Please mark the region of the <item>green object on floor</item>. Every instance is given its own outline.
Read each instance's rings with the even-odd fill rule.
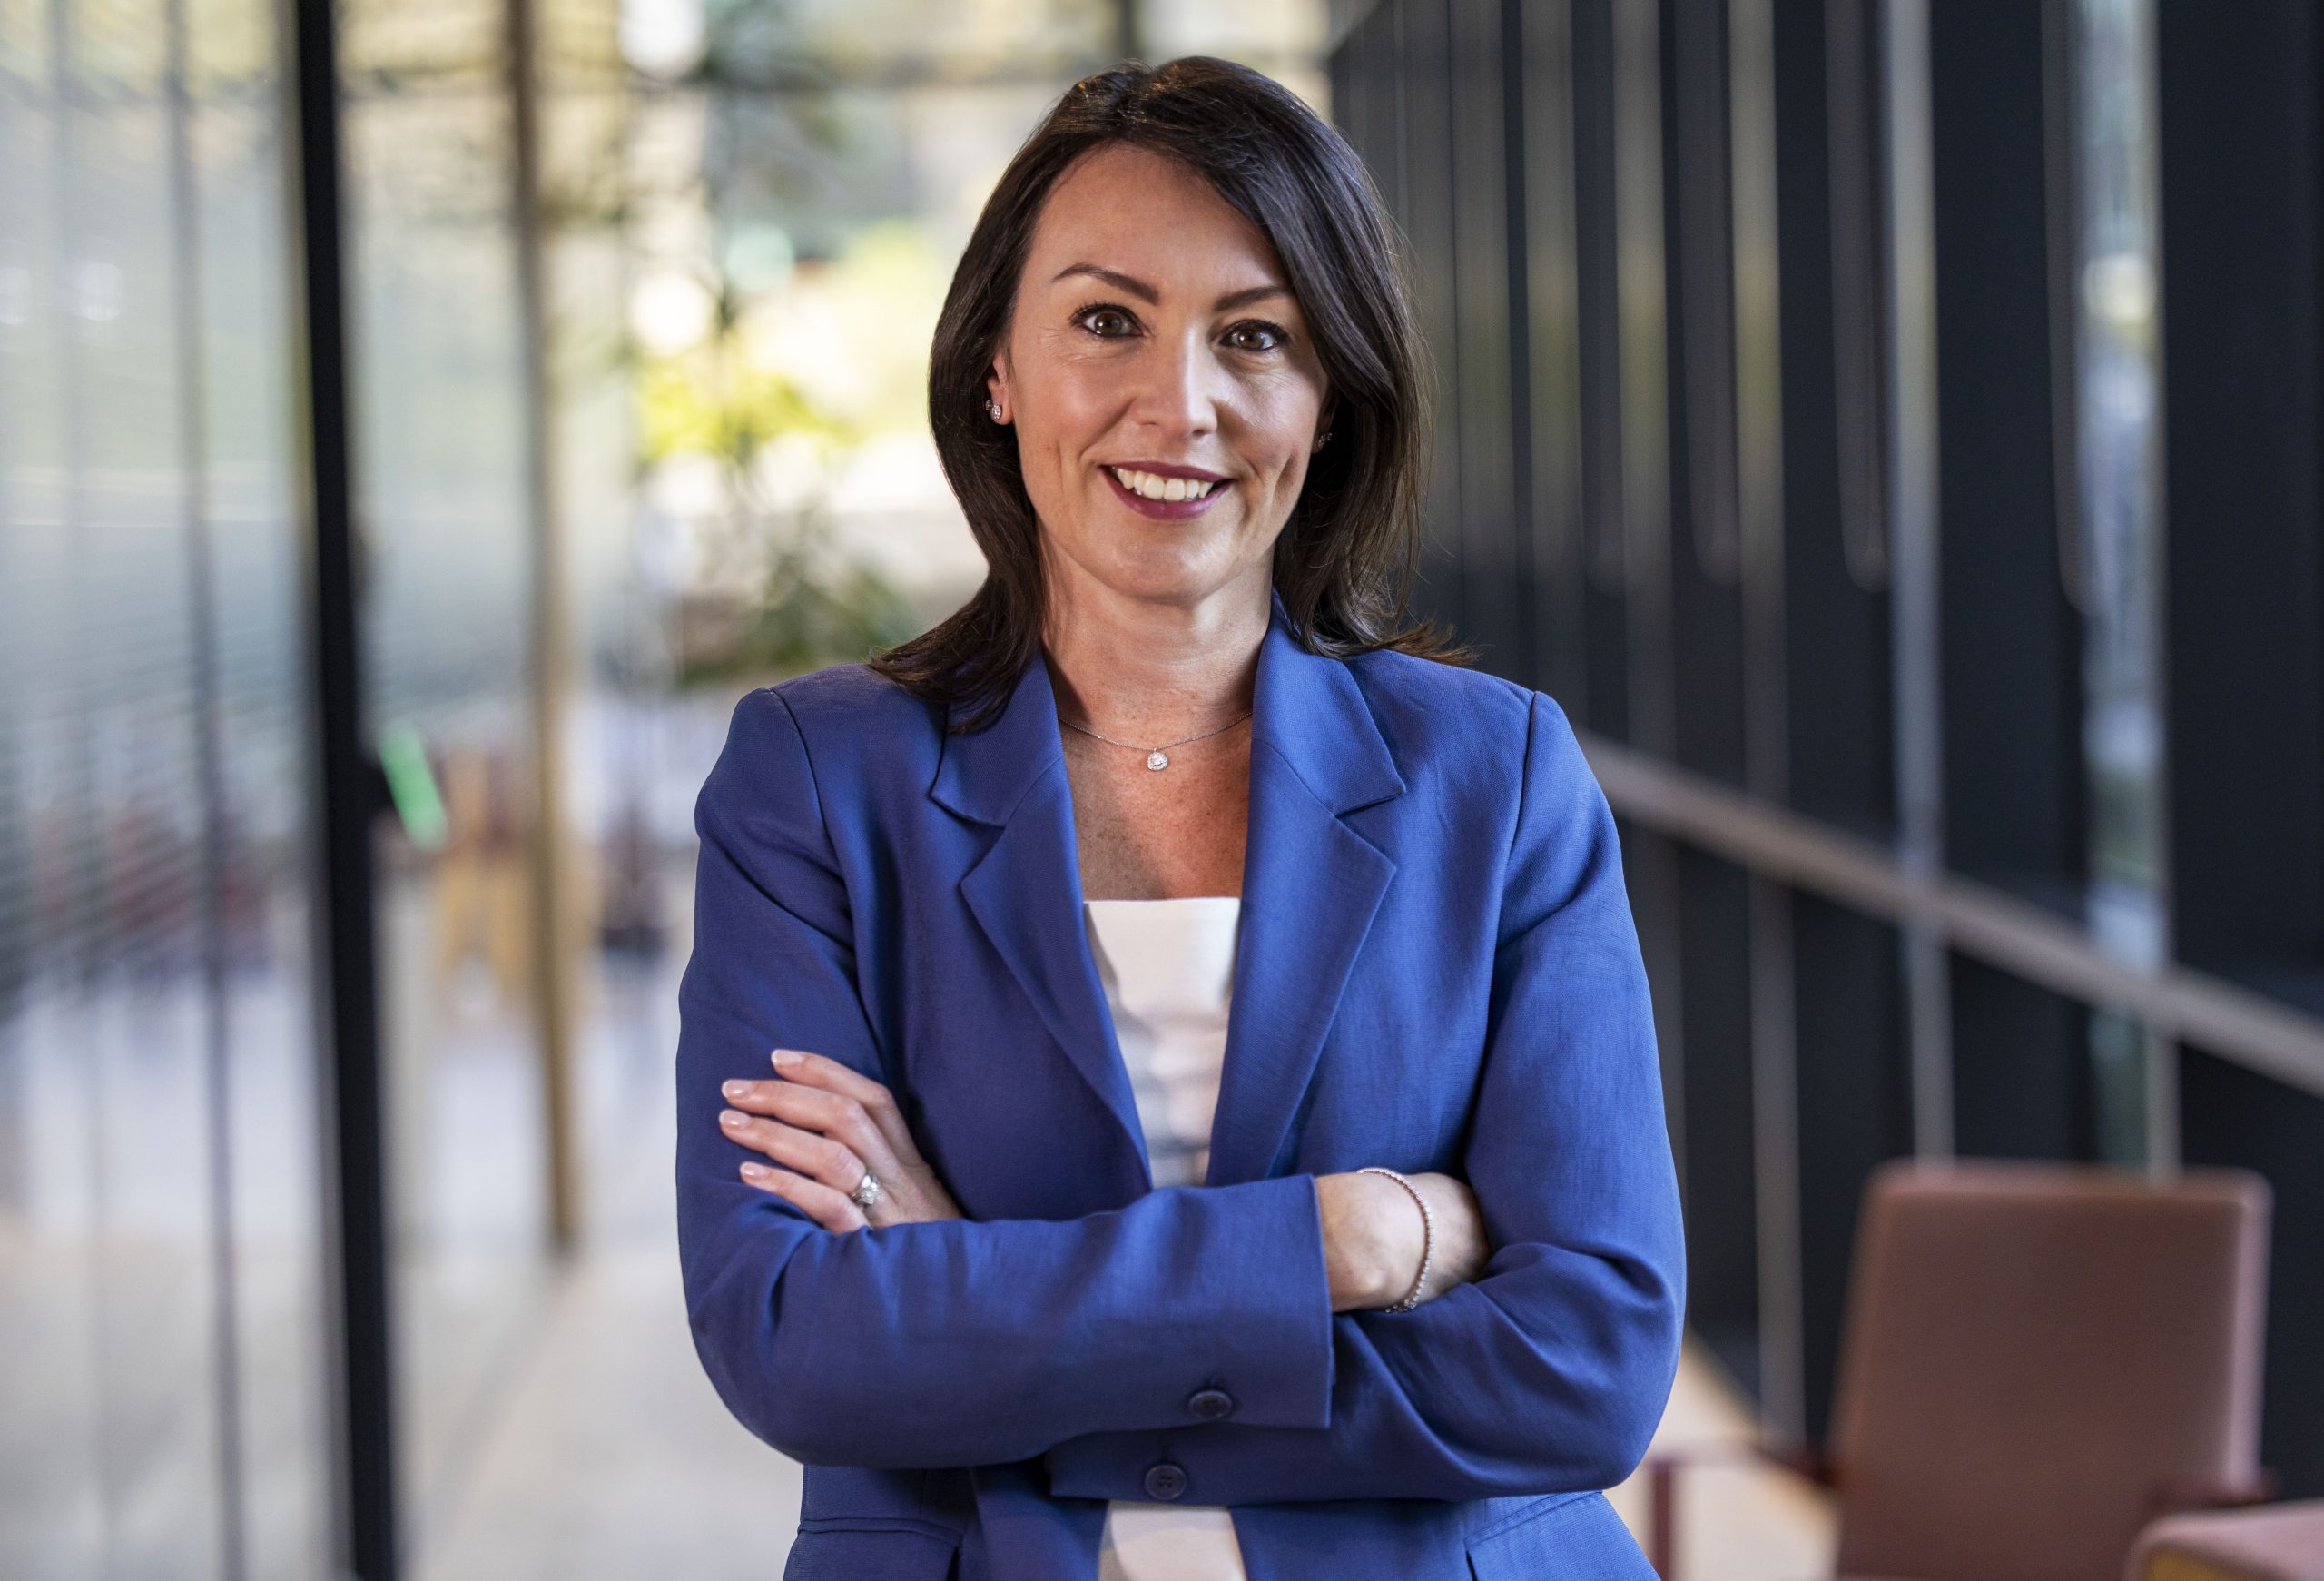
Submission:
[[[405,721],[395,721],[386,726],[379,732],[378,756],[394,805],[406,835],[416,846],[431,851],[441,849],[448,836],[448,819],[424,743],[418,730]]]

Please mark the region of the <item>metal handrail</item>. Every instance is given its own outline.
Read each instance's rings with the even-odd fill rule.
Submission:
[[[1883,847],[1589,732],[1576,733],[1612,808],[1644,827],[1718,855],[1756,874],[1896,924],[1928,926],[1950,947],[2081,1003],[2120,1009],[2163,1035],[2324,1097],[2324,1020],[2210,973],[2173,963],[2150,968],[2104,954],[2074,924],[1990,885],[1947,872],[1916,876]]]

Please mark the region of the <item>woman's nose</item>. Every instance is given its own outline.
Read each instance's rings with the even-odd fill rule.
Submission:
[[[1134,417],[1167,433],[1208,432],[1218,425],[1221,406],[1229,396],[1225,387],[1225,371],[1206,339],[1191,334],[1174,340],[1157,338],[1153,354],[1145,359]]]

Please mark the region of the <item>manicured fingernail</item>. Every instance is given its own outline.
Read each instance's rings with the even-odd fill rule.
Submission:
[[[771,1056],[773,1063],[778,1068],[790,1068],[800,1063],[803,1057],[798,1051],[779,1048],[773,1051]]]
[[[753,1162],[745,1162],[741,1167],[741,1172],[744,1178],[755,1181],[766,1178],[772,1172],[767,1166]]]
[[[746,1081],[737,1079],[725,1082],[722,1087],[723,1094],[731,1099],[737,1099],[748,1094],[753,1084]]]
[[[749,1117],[738,1112],[730,1110],[722,1112],[721,1119],[722,1123],[731,1128],[738,1128],[746,1123]]]

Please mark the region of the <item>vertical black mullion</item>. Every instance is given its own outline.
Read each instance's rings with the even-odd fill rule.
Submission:
[[[1626,647],[1622,376],[1617,206],[1614,0],[1571,0],[1574,173],[1581,527],[1577,546],[1581,566],[1583,684],[1574,699],[1576,718],[1598,733],[1618,740],[1629,737],[1630,681]]]
[[[1570,0],[1534,0],[1513,10],[1521,26],[1523,86],[1521,92],[1523,187],[1514,207],[1523,222],[1512,225],[1512,248],[1522,247],[1528,408],[1527,489],[1521,498],[1531,525],[1534,686],[1549,691],[1577,718],[1584,717],[1585,608],[1581,580],[1581,409],[1575,238],[1575,83]]]
[[[1866,139],[1862,87],[1834,74],[1869,70],[1863,41],[1828,29],[1837,6],[1775,5],[1772,15],[1779,285],[1781,480],[1780,575],[1763,604],[1781,609],[1781,763],[1759,767],[1760,784],[1780,789],[1795,809],[1856,835],[1886,839],[1894,829],[1888,608],[1878,542],[1855,510],[1863,496],[1860,430],[1839,420],[1845,396],[1842,346],[1865,333],[1866,281],[1858,276],[1874,211],[1864,169],[1836,180],[1835,147]],[[1895,928],[1807,894],[1766,909],[1788,919],[1790,937],[1770,954],[1771,965],[1788,956],[1790,1090],[1766,1098],[1768,1112],[1788,1108],[1794,1119],[1788,1153],[1774,1169],[1793,1173],[1795,1224],[1797,1278],[1774,1299],[1796,1301],[1797,1432],[1818,1440],[1827,1428],[1846,1286],[1863,1184],[1875,1163],[1912,1148],[1901,1010],[1900,954]],[[1857,481],[1844,489],[1844,459]]]
[[[1728,0],[1730,230],[1734,271],[1736,476],[1746,786],[1774,805],[1787,800],[1788,726],[1785,665],[1785,450],[1778,160],[1780,146],[1774,0]],[[1749,879],[1749,984],[1756,1314],[1758,1336],[1756,1383],[1762,1418],[1775,1441],[1796,1444],[1805,1437],[1798,1179],[1794,897],[1781,883],[1755,872]]]
[[[1666,203],[1669,194],[1663,132],[1670,29],[1663,14],[1668,0],[1615,0],[1612,25],[1616,246],[1620,387],[1623,625],[1628,671],[1628,740],[1665,764],[1676,756],[1676,707],[1671,597],[1671,517]],[[1687,1100],[1681,858],[1675,841],[1656,832],[1625,823],[1622,842],[1630,897],[1652,993],[1665,1103],[1681,1191],[1692,1195]]]
[[[1505,303],[1500,326],[1500,341],[1506,349],[1508,419],[1501,428],[1509,460],[1500,509],[1508,563],[1504,604],[1510,632],[1510,651],[1502,671],[1531,686],[1539,684],[1541,644],[1531,591],[1538,582],[1531,523],[1531,391],[1529,278],[1526,263],[1526,191],[1525,63],[1521,0],[1501,0],[1497,46],[1500,88],[1502,183],[1499,202]]]
[[[1376,32],[1375,49],[1383,57],[1375,61],[1374,70],[1387,84],[1388,101],[1383,111],[1383,129],[1393,185],[1393,207],[1410,262],[1412,241],[1412,137],[1411,78],[1402,64],[1406,59],[1406,40],[1409,29],[1408,0],[1390,0],[1380,8],[1385,18]]]
[[[1736,466],[1733,265],[1729,232],[1729,159],[1726,0],[1669,0],[1664,129],[1668,143],[1669,292],[1670,542],[1675,755],[1680,765],[1736,786],[1744,781],[1740,574]]]
[[[1629,742],[1669,763],[1676,751],[1676,697],[1672,654],[1669,390],[1665,206],[1668,196],[1662,124],[1669,35],[1661,12],[1668,0],[1614,0],[1614,57],[1618,334],[1622,424],[1620,456],[1629,695]]]
[[[1462,425],[1455,235],[1453,64],[1449,0],[1400,0],[1395,6],[1402,33],[1403,73],[1407,84],[1404,119],[1406,222],[1412,247],[1413,279],[1422,334],[1432,364],[1435,429],[1423,509],[1425,528],[1417,609],[1467,634],[1466,568],[1462,552],[1464,497],[1460,465]]]
[[[1354,148],[1368,158],[1374,145],[1368,114],[1369,105],[1368,85],[1358,68],[1362,52],[1362,42],[1370,26],[1368,21],[1351,32],[1326,59],[1325,65],[1332,98],[1332,121]]]
[[[1505,102],[1507,61],[1504,0],[1453,0],[1451,6],[1452,80],[1454,317],[1457,329],[1458,445],[1451,459],[1460,471],[1460,541],[1466,634],[1482,648],[1484,667],[1508,677],[1522,677],[1528,667],[1513,476],[1513,331],[1509,245],[1509,111]]]
[[[1858,15],[1866,0],[1828,6],[1783,5],[1777,10],[1783,291],[1787,660],[1790,756],[1785,777],[1794,808],[1860,835],[1886,842],[1896,828],[1890,625],[1883,499],[1866,425],[1882,398],[1866,364],[1878,356],[1872,247],[1877,195],[1864,163],[1866,143],[1877,136],[1863,104],[1869,49],[1859,34],[1829,30],[1827,21]]]
[[[2296,0],[2267,0],[2230,29],[2175,4],[2162,5],[2160,35],[2169,558],[2164,590],[2169,631],[2174,926],[2181,954],[2193,963],[2324,1007],[2324,479],[2316,436],[2324,430],[2324,316],[2316,284],[2324,264],[2324,177],[2313,7]]]
[[[2059,7],[1935,6],[1929,11],[1938,351],[1944,840],[1945,865],[2077,919],[2084,911],[2086,833],[2082,815],[2082,621],[2063,580],[2075,429],[2053,420],[2077,378],[2071,352],[2074,299],[2055,290],[2054,269],[2075,272],[2071,181],[2054,182],[2055,161],[2072,158],[2075,123],[2052,98],[2045,15]],[[2077,1003],[1970,959],[1952,964],[1956,1151],[1971,1155],[2091,1159],[2097,1144],[2085,1011]],[[2028,348],[2056,346],[2063,327],[2066,356],[2029,359]]]
[[[1733,272],[1728,234],[1728,68],[1725,0],[1664,0],[1660,124],[1664,141],[1669,464],[1669,755],[1675,764],[1738,785],[1743,777],[1738,522],[1734,446]],[[1672,865],[1683,1043],[1680,1075],[1689,1237],[1689,1319],[1737,1383],[1758,1392],[1755,1153],[1749,958],[1750,894],[1747,874],[1732,863],[1695,848],[1679,847],[1659,860]]]
[[[2324,25],[2307,0],[2251,0],[2223,27],[2215,10],[2181,0],[2157,0],[2155,50],[2159,124],[2165,508],[2163,598],[2171,929],[2179,958],[2315,1014],[2324,1011]],[[2181,1154],[2187,1164],[2234,1164],[2261,1171],[2275,1194],[2260,1448],[2288,1498],[2324,1495],[2324,1352],[2312,1340],[2324,1323],[2324,1101],[2191,1047],[2177,1061]]]
[[[389,1257],[371,840],[379,783],[363,733],[359,543],[353,514],[338,71],[332,0],[296,0],[291,8],[290,104],[303,351],[303,508],[309,530],[310,708],[318,855],[314,915],[319,1046],[326,1052],[322,1082],[330,1209],[325,1215],[326,1259],[332,1277],[340,1563],[361,1581],[390,1581],[399,1569],[393,1440]]]

